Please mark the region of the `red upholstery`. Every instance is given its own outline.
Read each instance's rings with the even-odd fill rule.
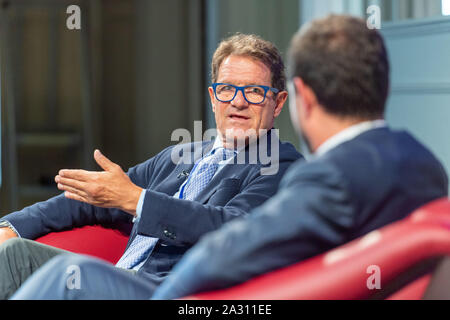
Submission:
[[[84,227],[62,232],[52,233],[37,239],[38,242],[56,247],[77,253],[85,254],[97,257],[112,263],[117,262],[123,253],[125,249],[128,239],[127,233],[116,230],[103,228],[99,226],[88,226]]]
[[[450,209],[450,202],[446,199],[442,199],[444,200],[436,201],[418,210],[413,214],[411,215],[411,219],[418,221],[433,221],[442,223],[442,225],[449,226],[450,221],[449,217]],[[430,282],[431,278],[431,274],[428,274],[413,282],[389,297],[388,300],[417,300],[421,299]]]
[[[385,287],[403,273],[420,262],[435,257],[450,255],[450,203],[448,199],[443,199],[430,204],[419,210],[410,217],[402,221],[393,224],[335,250],[283,269],[258,277],[243,284],[227,289],[213,292],[197,294],[186,299],[221,299],[226,300],[241,299],[270,300],[283,299],[363,299],[370,298],[376,291],[367,289],[367,281],[371,274],[367,273],[368,266],[377,265],[381,271],[381,288]],[[429,277],[425,277],[407,287],[404,291],[390,297],[392,299],[420,299],[429,281]]]
[[[413,213],[409,218],[417,222],[426,221],[433,221],[439,223],[443,226],[450,227],[450,200],[447,198],[435,201],[419,209]]]

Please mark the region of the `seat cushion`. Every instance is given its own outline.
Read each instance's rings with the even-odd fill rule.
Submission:
[[[124,251],[128,240],[128,234],[118,230],[112,229],[107,229],[100,226],[84,226],[86,227],[72,229],[67,231],[50,233],[36,240],[41,243],[73,252],[93,256],[115,264],[120,258]]]

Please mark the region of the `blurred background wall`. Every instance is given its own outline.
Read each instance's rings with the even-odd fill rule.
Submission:
[[[177,128],[185,128],[192,132],[194,121],[203,121],[204,130],[215,126],[207,92],[210,81],[210,60],[217,45],[223,38],[236,32],[255,33],[276,44],[285,57],[292,34],[304,23],[332,12],[345,13],[366,17],[368,5],[375,4],[380,6],[385,34],[393,61],[393,91],[388,110],[388,120],[396,127],[410,129],[435,152],[450,169],[450,151],[446,121],[450,117],[446,107],[450,92],[449,65],[443,51],[449,49],[443,40],[450,30],[447,18],[442,18],[446,0],[169,0],[0,0],[1,163],[0,216],[59,193],[52,180],[60,168],[98,169],[91,156],[96,147],[125,170],[149,158],[176,141],[171,141],[171,133]],[[292,128],[287,105],[276,123],[282,138],[298,145],[297,137]],[[74,4],[81,8],[82,30],[70,30],[66,27],[67,7]],[[429,25],[427,36],[417,48],[414,30],[421,30],[419,26]],[[408,41],[402,40],[406,33]]]

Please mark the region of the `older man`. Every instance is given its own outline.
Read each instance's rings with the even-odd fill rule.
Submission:
[[[216,141],[194,143],[175,148],[168,148],[146,162],[130,169],[127,174],[96,150],[93,156],[104,172],[89,172],[81,170],[61,170],[54,180],[65,194],[5,216],[0,229],[0,241],[19,236],[4,243],[0,248],[0,298],[7,298],[37,269],[50,259],[64,252],[26,239],[34,239],[47,233],[85,225],[99,224],[109,226],[115,226],[133,221],[134,225],[126,251],[114,268],[121,274],[125,270],[148,285],[157,285],[164,279],[186,251],[206,233],[218,229],[225,223],[235,218],[247,216],[251,209],[262,204],[275,193],[280,180],[289,165],[301,157],[292,145],[279,142],[273,129],[274,119],[280,114],[287,97],[283,62],[278,51],[274,45],[256,36],[239,34],[224,40],[219,46],[212,60],[212,76],[213,84],[209,91],[218,131]],[[181,151],[181,161],[174,162]],[[270,166],[278,169],[265,171]],[[269,154],[271,163],[265,161]]]

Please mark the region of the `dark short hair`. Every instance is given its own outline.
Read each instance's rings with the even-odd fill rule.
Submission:
[[[364,119],[376,119],[384,115],[385,106],[389,90],[389,72],[390,68],[387,51],[382,37],[379,32],[368,28],[366,22],[359,18],[342,15],[332,15],[322,19],[316,20],[304,27],[293,37],[289,51],[289,78],[300,77],[315,93],[319,102],[329,113],[345,117],[354,117]]]
[[[285,66],[280,53],[276,46],[272,43],[263,39],[256,35],[238,33],[223,40],[219,45],[213,56],[211,67],[211,79],[213,83],[217,81],[220,66],[227,57],[231,55],[237,55],[246,56],[264,63],[271,71],[272,80],[271,81],[273,87],[281,91],[286,91],[286,85]]]

